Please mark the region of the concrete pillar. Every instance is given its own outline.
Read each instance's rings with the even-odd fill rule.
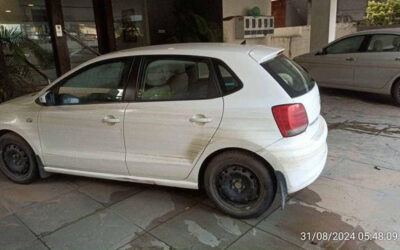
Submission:
[[[337,6],[337,0],[312,0],[311,13],[311,34],[310,51],[321,48],[327,44],[335,39],[336,26]]]
[[[312,7],[312,0],[307,0],[307,25],[311,25]]]

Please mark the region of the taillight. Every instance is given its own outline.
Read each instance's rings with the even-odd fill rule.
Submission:
[[[304,104],[293,104],[281,105],[272,107],[272,111],[276,122],[278,126],[283,137],[289,137],[294,136],[300,134],[305,131],[308,126],[308,122],[307,113],[303,105]]]

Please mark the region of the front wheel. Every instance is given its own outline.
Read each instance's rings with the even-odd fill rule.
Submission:
[[[394,85],[392,89],[392,96],[395,102],[399,107],[400,105],[400,80],[398,80]]]
[[[0,170],[11,180],[17,183],[24,184],[30,183],[38,177],[38,171],[34,153],[30,146],[21,138],[19,136],[9,133],[1,136],[0,141]]]
[[[230,215],[237,218],[246,218],[257,217],[267,210],[271,205],[275,196],[276,190],[274,182],[270,172],[263,162],[249,154],[238,151],[227,151],[215,156],[209,163],[205,172],[204,183],[208,196],[216,203],[221,210]]]

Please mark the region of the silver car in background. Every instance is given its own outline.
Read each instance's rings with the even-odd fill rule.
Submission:
[[[372,30],[359,32],[339,39],[318,50],[295,58],[294,60],[307,70],[320,86],[325,87],[354,90],[382,94],[391,95],[397,104],[400,105],[400,29],[384,29],[380,30]]]

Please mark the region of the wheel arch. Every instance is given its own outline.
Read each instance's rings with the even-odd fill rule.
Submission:
[[[202,189],[204,186],[204,175],[209,163],[213,158],[222,153],[228,151],[236,151],[251,155],[252,156],[264,163],[264,165],[271,175],[274,183],[275,191],[276,193],[278,183],[277,174],[276,176],[275,170],[269,162],[258,154],[247,149],[235,147],[227,147],[229,148],[224,148],[217,150],[206,157],[205,159],[202,163],[199,170],[198,175],[198,181],[199,189]]]
[[[51,176],[46,172],[45,172],[42,160],[36,148],[23,136],[19,133],[15,131],[8,129],[0,129],[0,137],[1,137],[6,134],[10,133],[15,135],[22,139],[28,145],[29,145],[35,155],[37,166],[39,170],[39,174],[41,178],[46,178],[49,176]]]
[[[398,75],[392,82],[390,88],[390,93],[392,97],[393,95],[394,88],[397,82],[400,82],[400,75]]]
[[[38,154],[38,153],[35,147],[23,136],[19,133],[15,131],[8,129],[0,129],[0,137],[1,137],[5,134],[10,133],[15,135],[21,138],[22,139],[29,145],[36,155]]]

